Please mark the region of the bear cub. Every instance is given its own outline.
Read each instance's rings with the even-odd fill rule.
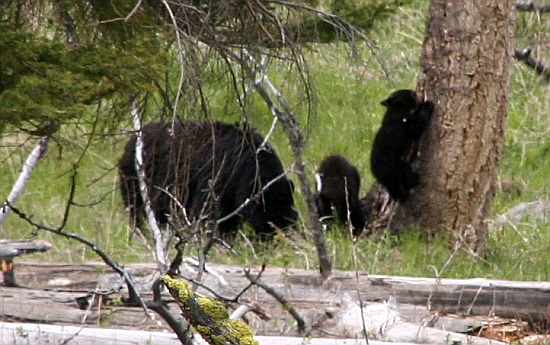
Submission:
[[[331,207],[335,208],[337,217],[340,223],[344,224],[348,224],[348,209],[349,211],[349,219],[353,228],[353,236],[359,236],[363,229],[365,222],[359,199],[360,179],[360,175],[356,168],[344,157],[340,155],[332,155],[325,158],[320,165],[316,175],[318,195],[317,196],[317,204],[320,217],[332,216],[333,212]]]
[[[371,170],[376,180],[386,188],[392,198],[402,203],[406,201],[410,195],[410,190],[419,184],[420,177],[418,173],[413,170],[407,156],[409,155],[427,128],[435,106],[433,102],[427,101],[419,101],[413,90],[399,90],[392,93],[388,98],[380,103],[387,108],[382,123],[375,137],[371,154]]]

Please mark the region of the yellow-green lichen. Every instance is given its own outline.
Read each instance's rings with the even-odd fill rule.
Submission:
[[[212,338],[212,334],[211,328],[207,326],[195,325],[194,327],[199,333],[203,338],[205,340],[210,344],[216,344],[215,340]]]
[[[229,316],[228,312],[225,306],[221,302],[207,298],[207,297],[196,293],[197,298],[197,302],[202,310],[215,321],[221,321],[228,318]]]
[[[166,274],[161,277],[161,280],[166,286],[170,291],[176,291],[178,296],[177,297],[179,305],[182,306],[184,305],[185,301],[194,295],[194,293],[186,282],[176,279],[172,278]]]
[[[206,340],[211,344],[224,344],[255,345],[260,345],[253,337],[253,333],[251,329],[247,324],[240,320],[232,320],[228,318],[215,323],[217,327],[223,334],[214,334],[211,327],[198,325],[194,327],[201,335]]]
[[[124,301],[123,301],[121,296],[117,295],[111,295],[106,302],[107,302],[107,305],[112,306],[124,306]]]
[[[223,334],[213,334],[212,327],[196,325],[195,328],[201,335],[206,340],[211,344],[224,344],[255,345],[260,345],[253,337],[253,332],[247,324],[240,320],[225,319],[225,320],[216,323],[216,325]]]
[[[187,283],[183,281],[172,278],[168,275],[164,275],[160,278],[166,285],[169,290],[177,292],[178,301],[180,306],[183,307],[189,298],[194,298],[201,310],[215,321],[220,321],[228,318],[229,316],[226,308],[221,302],[211,299],[205,296],[192,291]]]
[[[231,332],[226,336],[230,339],[234,339],[238,341],[242,345],[260,345],[253,337],[253,333],[251,329],[247,324],[240,320],[235,320],[227,319],[225,323],[227,324],[226,327]]]
[[[259,343],[253,339],[253,332],[247,324],[240,320],[233,320],[229,319],[229,314],[223,303],[209,298],[203,295],[194,293],[186,282],[172,278],[167,275],[163,275],[161,279],[171,292],[172,295],[176,294],[181,309],[189,310],[186,304],[190,298],[194,299],[202,312],[211,318],[212,322],[211,326],[203,325],[199,325],[193,322],[193,320],[189,320],[194,327],[208,343],[215,345],[221,344],[258,345]],[[213,328],[219,330],[215,333],[221,332],[221,334],[213,334]]]

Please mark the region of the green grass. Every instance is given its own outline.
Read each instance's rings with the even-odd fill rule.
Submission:
[[[423,35],[426,1],[418,1],[412,6],[400,10],[393,20],[382,23],[370,36],[377,42],[381,59],[391,71],[391,79],[384,76],[378,62],[367,47],[359,46],[357,59],[349,59],[350,52],[344,44],[311,46],[306,55],[316,91],[316,113],[312,119],[300,112],[301,124],[309,126],[308,143],[305,154],[306,168],[311,176],[322,159],[331,153],[341,153],[354,162],[362,176],[362,194],[366,193],[373,181],[369,166],[370,146],[384,110],[379,103],[394,89],[415,87],[419,56]],[[84,128],[63,128],[61,146],[51,141],[47,156],[37,166],[24,192],[16,206],[39,222],[55,228],[61,224],[69,191],[73,166],[78,162],[77,188],[75,202],[82,206],[73,206],[65,229],[94,241],[117,262],[154,261],[154,254],[138,239],[128,241],[128,224],[117,189],[117,177],[113,168],[122,151],[124,137],[94,140],[89,150],[81,157],[87,138]],[[404,233],[399,239],[386,237],[352,243],[344,230],[336,227],[326,233],[327,246],[335,269],[366,270],[373,274],[382,274],[435,277],[477,277],[530,280],[550,280],[550,264],[546,256],[550,249],[550,223],[527,220],[516,227],[490,228],[488,241],[491,251],[485,259],[448,249],[444,237],[426,244],[413,230]],[[494,210],[496,215],[521,202],[550,197],[548,177],[550,173],[550,102],[547,86],[529,69],[515,62],[511,81],[510,104],[500,176],[503,187],[496,196]],[[272,243],[251,245],[241,237],[236,240],[233,252],[219,247],[211,253],[210,260],[222,263],[247,264],[262,264],[315,269],[317,265],[316,251],[306,229],[299,225],[299,233],[277,239]],[[99,259],[89,248],[70,240],[41,231],[37,234],[34,228],[12,214],[0,229],[0,238],[28,238],[33,236],[52,242],[55,247],[47,253],[28,256],[25,260],[76,262]],[[6,197],[36,139],[15,133],[4,133],[0,141],[0,197]],[[547,42],[550,18],[521,13],[518,24],[521,41]],[[233,122],[239,119],[238,110],[223,99],[224,93],[211,84],[216,119]],[[270,75],[293,104],[299,104],[298,91],[289,84],[297,78],[274,66]],[[251,104],[254,123],[261,133],[266,133],[273,118],[262,102],[258,100]],[[277,129],[272,138],[273,145],[287,167],[292,161],[292,154],[282,130]],[[296,193],[301,218],[307,219],[301,196]],[[185,253],[195,257],[199,248],[190,243]]]

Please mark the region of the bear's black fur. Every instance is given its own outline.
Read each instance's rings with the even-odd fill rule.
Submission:
[[[332,207],[335,208],[338,220],[343,224],[347,224],[349,211],[349,219],[353,228],[353,236],[359,236],[365,224],[365,222],[359,199],[360,179],[360,175],[356,168],[344,157],[340,155],[332,155],[325,158],[320,165],[317,172],[318,184],[318,191],[317,202],[320,217],[332,216]]]
[[[371,170],[374,176],[388,191],[392,198],[404,203],[410,195],[410,190],[419,184],[420,175],[413,170],[407,156],[425,131],[434,109],[434,105],[431,101],[420,102],[412,90],[398,90],[393,93],[385,100],[380,103],[387,108],[381,127],[376,134],[371,153]]]
[[[232,213],[250,198],[254,199],[232,217],[219,224],[220,233],[225,236],[232,236],[243,219],[247,221],[261,238],[267,239],[275,233],[276,228],[283,229],[294,224],[297,214],[293,207],[293,184],[283,175],[284,171],[280,160],[273,149],[267,144],[260,148],[264,138],[249,128],[218,122],[168,121],[151,123],[143,127],[142,136],[144,147],[144,162],[148,189],[152,203],[152,208],[159,223],[167,223],[170,216],[178,216],[174,211],[182,212],[181,207],[174,207],[174,200],[165,191],[173,195],[184,208],[189,219],[196,219],[202,215],[209,215],[216,219],[220,219]],[[134,135],[126,145],[125,152],[118,165],[121,182],[121,193],[133,225],[140,226],[144,215],[144,207],[140,192],[135,165],[135,147],[136,139]],[[269,188],[258,194],[269,183]]]

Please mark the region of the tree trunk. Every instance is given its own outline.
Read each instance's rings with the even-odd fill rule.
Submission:
[[[437,106],[430,128],[421,145],[420,156],[415,163],[422,177],[421,185],[417,187],[414,195],[401,209],[401,214],[406,220],[420,225],[430,233],[441,231],[448,233],[452,246],[462,246],[477,253],[484,253],[487,227],[485,221],[491,214],[497,174],[501,156],[508,100],[508,84],[513,53],[515,14],[513,0],[477,0],[459,1],[431,0],[426,35],[423,47],[418,88],[424,98],[435,102]]]

